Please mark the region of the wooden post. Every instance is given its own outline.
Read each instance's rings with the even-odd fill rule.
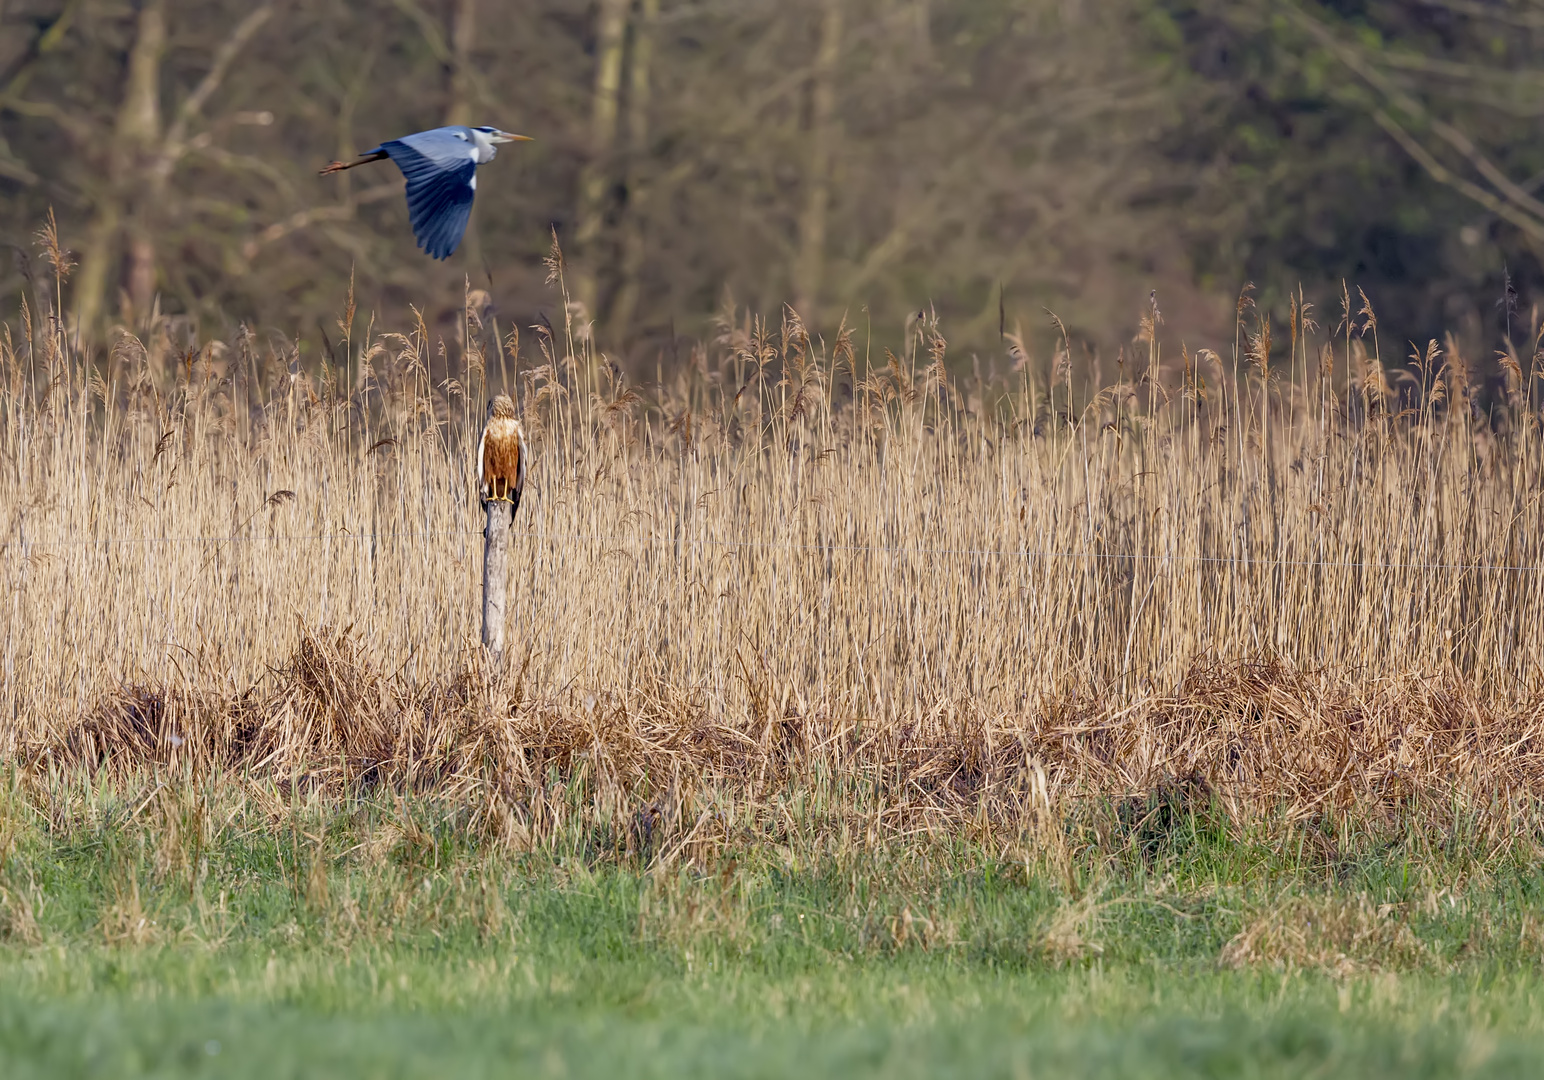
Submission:
[[[483,609],[482,644],[489,652],[496,669],[502,660],[505,642],[506,608],[510,538],[513,506],[507,500],[489,500],[484,502],[486,517],[483,586]]]

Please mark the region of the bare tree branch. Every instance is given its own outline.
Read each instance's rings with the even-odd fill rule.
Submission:
[[[1464,0],[1421,0],[1423,6],[1441,9],[1480,20],[1529,29],[1544,29],[1544,12],[1531,12],[1499,7],[1495,5]]]
[[[1535,93],[1544,82],[1544,71],[1502,69],[1426,56],[1397,50],[1391,50],[1380,60],[1391,67],[1457,80],[1486,82],[1513,86],[1517,89]]]
[[[400,184],[387,183],[362,191],[344,203],[303,209],[283,221],[274,223],[244,243],[241,250],[243,258],[250,262],[262,248],[315,223],[351,219],[359,206],[383,200],[400,193]]]
[[[21,116],[52,121],[80,142],[91,142],[102,134],[100,126],[88,115],[67,109],[53,102],[38,102],[26,100],[0,100],[0,111],[9,111]]]
[[[1379,109],[1372,112],[1372,118],[1415,160],[1438,182],[1455,189],[1514,225],[1536,240],[1544,241],[1544,223],[1470,181],[1456,175],[1439,162],[1385,110]]]
[[[39,177],[34,173],[22,162],[6,153],[6,148],[0,145],[0,175],[22,184],[30,186],[38,183]]]
[[[232,63],[244,47],[273,14],[273,3],[263,4],[249,13],[232,31],[216,52],[210,67],[196,87],[182,103],[166,134],[156,167],[164,176],[186,152],[186,137],[189,124],[197,118],[206,103],[223,81]]]
[[[423,40],[438,61],[448,65],[454,63],[454,57],[450,46],[438,21],[413,0],[393,0],[393,4],[416,24]]]
[[[69,0],[59,15],[16,59],[8,70],[0,76],[0,82],[5,84],[0,90],[0,104],[23,91],[38,61],[60,46],[82,5],[83,0]]]
[[[1407,115],[1428,125],[1433,133],[1464,157],[1506,200],[1533,221],[1544,220],[1544,204],[1515,183],[1480,150],[1466,134],[1453,125],[1430,114],[1423,104],[1380,72],[1353,47],[1346,44],[1327,27],[1294,4],[1289,3],[1281,6],[1329,52]],[[1469,182],[1457,183],[1459,179],[1444,168],[1443,173],[1454,178],[1442,181],[1474,198],[1474,193],[1484,190]],[[1395,137],[1408,152],[1419,143],[1401,126],[1402,136]],[[1417,160],[1436,178],[1431,166],[1437,162],[1425,150]],[[1373,116],[1392,135],[1392,131],[1385,121],[1394,122],[1385,112],[1383,120]],[[1502,215],[1515,222],[1513,215]]]
[[[393,4],[418,27],[423,40],[438,62],[456,68],[456,56],[439,22],[414,0],[393,0]],[[498,112],[503,104],[480,71],[476,67],[468,65],[461,71],[482,103]]]

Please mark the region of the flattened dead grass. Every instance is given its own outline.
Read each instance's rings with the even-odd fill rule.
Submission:
[[[1344,978],[1382,970],[1408,970],[1428,966],[1438,959],[1429,944],[1415,934],[1401,905],[1375,903],[1364,894],[1346,896],[1295,897],[1253,915],[1243,930],[1226,944],[1218,960],[1228,967],[1264,966],[1280,970],[1309,970]]]

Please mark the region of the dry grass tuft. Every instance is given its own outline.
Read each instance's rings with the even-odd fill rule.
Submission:
[[[1031,951],[1057,966],[1075,963],[1087,957],[1102,955],[1103,948],[1096,938],[1101,906],[1091,894],[1078,899],[1069,899],[1062,902],[1049,919]]]
[[[0,886],[0,941],[12,945],[34,946],[42,942],[42,933],[37,921],[33,898],[27,890]]]
[[[1255,915],[1241,932],[1225,945],[1219,961],[1226,966],[1239,967],[1261,965],[1279,969],[1311,970],[1345,978],[1375,970],[1409,970],[1436,961],[1430,945],[1419,938],[1411,928],[1406,911],[1398,904],[1376,904],[1364,894],[1349,896],[1296,897]]]

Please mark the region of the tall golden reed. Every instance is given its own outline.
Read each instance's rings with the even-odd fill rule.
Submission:
[[[824,345],[789,310],[778,327],[733,317],[662,385],[630,384],[580,334],[527,330],[524,355],[495,357],[475,313],[448,349],[425,329],[372,336],[316,368],[283,344],[195,342],[175,360],[175,383],[157,384],[146,344],[124,335],[107,362],[88,363],[56,322],[31,316],[0,344],[0,605],[0,756],[28,762],[172,761],[195,750],[249,771],[373,782],[387,773],[491,793],[581,766],[634,794],[731,776],[751,785],[811,767],[895,775],[896,797],[962,810],[995,784],[1031,794],[1047,785],[1131,790],[1181,773],[1303,802],[1375,798],[1464,775],[1492,792],[1531,785],[1544,670],[1544,456],[1535,375],[1507,356],[1505,385],[1485,391],[1452,348],[1422,351],[1396,381],[1364,349],[1375,327],[1348,304],[1341,334],[1321,343],[1297,306],[1286,357],[1261,325],[1227,361],[1211,350],[1162,361],[1156,303],[1144,322],[1144,356],[1113,386],[1081,391],[1062,350],[1041,373],[1016,340],[1017,371],[997,379],[957,379],[935,319],[915,323],[903,356],[870,365],[845,331]],[[491,373],[511,365],[535,459],[513,542],[509,671],[489,673],[477,651],[481,538],[470,459]]]

